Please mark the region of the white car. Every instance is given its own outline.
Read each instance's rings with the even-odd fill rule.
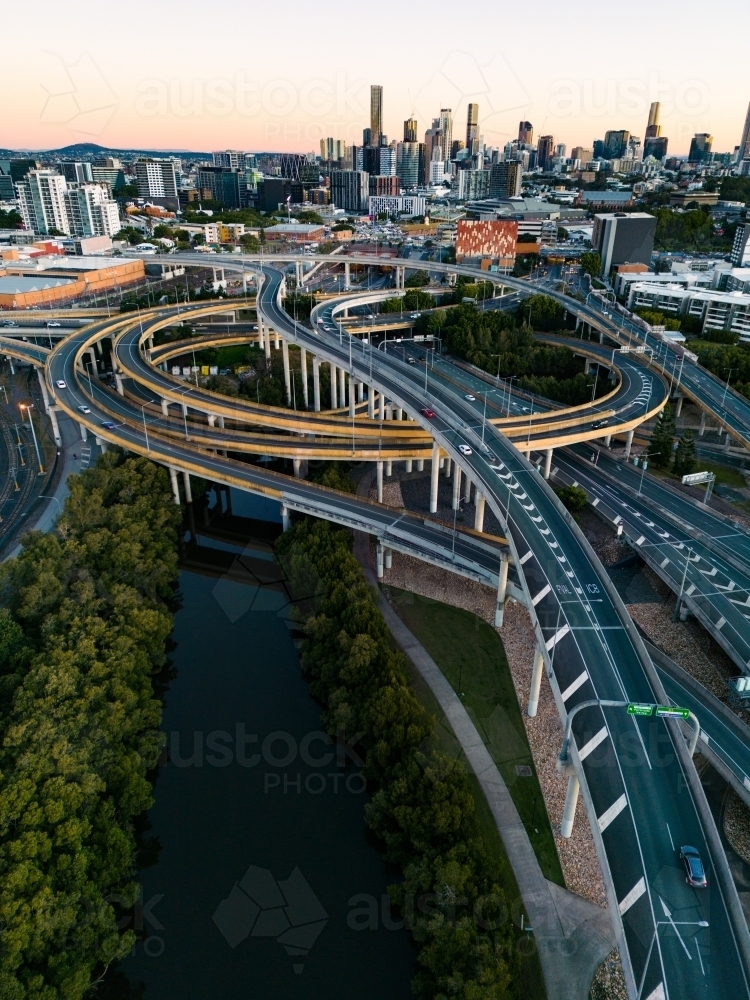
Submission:
[[[61,327],[61,323],[57,321],[48,321],[46,325],[49,328],[59,328]]]
[[[90,408],[86,405],[79,405],[78,408],[79,411],[85,414],[90,414],[91,412]]]
[[[66,383],[64,380],[58,379],[60,380],[56,380],[56,387],[59,389],[66,389],[67,387]]]
[[[466,444],[463,443],[458,445],[458,449],[463,455],[468,456],[472,455],[472,449]]]
[[[465,395],[465,399],[472,402],[476,400],[476,398],[472,393],[471,395],[470,393]]]

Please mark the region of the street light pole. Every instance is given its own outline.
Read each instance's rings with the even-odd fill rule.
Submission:
[[[39,466],[39,475],[44,475],[44,470],[34,427],[31,411],[33,404],[19,404],[22,411],[27,410],[35,448]]]
[[[677,598],[673,615],[673,621],[677,622],[679,618],[679,614],[686,580],[686,577],[690,559],[692,554],[692,548],[688,548],[688,553],[686,557],[682,581],[679,594]]]

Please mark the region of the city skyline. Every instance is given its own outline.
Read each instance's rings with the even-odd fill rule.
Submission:
[[[91,18],[89,0],[74,0],[64,8],[39,0],[33,38],[28,36],[29,9],[9,8],[3,16],[8,37],[24,43],[9,48],[0,70],[5,108],[0,147],[43,151],[83,140],[114,148],[209,150],[217,148],[313,150],[326,135],[356,143],[370,123],[370,86],[383,87],[383,132],[391,138],[401,137],[404,120],[416,116],[422,136],[442,107],[451,107],[454,121],[465,123],[469,102],[479,104],[478,130],[487,145],[501,146],[516,136],[519,118],[533,122],[536,134],[554,135],[556,142],[587,147],[608,130],[622,129],[644,138],[650,103],[660,101],[662,134],[670,137],[670,154],[685,155],[695,133],[712,134],[715,150],[730,152],[740,143],[750,95],[750,82],[739,61],[722,58],[724,29],[720,6],[710,16],[692,0],[678,21],[640,2],[629,7],[627,23],[617,23],[618,45],[601,58],[601,25],[586,20],[561,34],[552,6],[544,3],[531,41],[492,43],[496,31],[479,32],[470,45],[453,43],[439,10],[431,21],[386,0],[380,14],[397,13],[401,30],[386,41],[357,52],[325,18],[301,31],[285,29],[283,46],[246,44],[253,37],[268,38],[277,27],[271,11],[248,9],[231,0],[225,12],[236,24],[236,32],[206,23],[198,33],[187,27],[201,10],[193,0],[177,5],[168,0],[156,9],[137,0],[128,9],[133,28],[149,26],[142,45],[122,45],[123,24],[104,17]],[[520,9],[501,12],[483,0],[470,8],[476,21],[497,28],[503,38],[518,38],[525,19]],[[690,56],[699,48],[693,29],[696,16],[701,21],[699,62]],[[749,13],[731,10],[740,33]],[[289,20],[296,24],[294,3]]]

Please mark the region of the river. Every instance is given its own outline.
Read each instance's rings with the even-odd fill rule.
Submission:
[[[140,903],[123,918],[140,935],[135,950],[120,965],[105,995],[149,1000],[291,1000],[317,998],[328,1000],[408,1000],[416,953],[405,930],[398,929],[387,904],[386,888],[399,874],[387,868],[368,835],[363,813],[368,792],[347,747],[328,746],[320,729],[320,711],[301,672],[288,604],[270,545],[279,505],[232,493],[233,511],[212,517],[211,527],[198,528],[198,545],[188,546],[180,575],[182,605],[174,620],[173,676],[166,692],[162,729],[168,734],[170,761],[159,769],[138,879],[143,891]]]

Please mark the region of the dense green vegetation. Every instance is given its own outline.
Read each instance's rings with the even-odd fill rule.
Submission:
[[[717,376],[720,380],[725,381],[729,378],[729,385],[750,400],[750,345],[742,344],[724,346],[715,343],[705,344],[692,343],[691,347],[697,354],[699,363]]]
[[[172,626],[169,607],[176,579],[179,509],[171,500],[166,471],[148,462],[110,451],[91,469],[69,479],[70,493],[55,534],[27,534],[22,553],[0,569],[3,609],[0,613],[0,915],[3,931],[0,958],[0,995],[6,1000],[78,1000],[89,990],[94,976],[133,947],[133,931],[117,929],[122,910],[134,904],[138,890],[133,880],[134,853],[133,819],[150,806],[153,796],[147,773],[159,758],[161,704],[154,696],[153,675],[164,663],[165,643]]]
[[[403,311],[409,311],[419,309],[431,309],[435,304],[435,299],[431,294],[414,289],[407,290],[403,297],[395,297],[384,300],[380,305],[380,309],[381,313],[397,313]]]
[[[744,202],[746,205],[750,204],[750,177],[746,176],[741,177],[727,176],[722,179],[720,189],[720,197],[725,200],[740,201]]]
[[[671,405],[667,403],[660,415],[653,430],[648,450],[649,458],[657,468],[664,469],[668,467],[672,461],[675,432],[675,418]]]
[[[388,630],[350,548],[351,534],[323,522],[305,520],[280,537],[276,551],[298,595],[317,594],[317,606],[305,623],[306,638],[302,647],[302,666],[323,709],[323,724],[329,733],[362,733],[358,746],[364,750],[364,774],[373,793],[366,809],[366,820],[377,837],[387,860],[401,867],[404,881],[388,888],[391,897],[406,915],[414,914],[412,932],[419,947],[420,968],[412,986],[419,1000],[453,997],[463,1000],[502,1000],[518,995],[520,955],[514,947],[516,934],[508,915],[508,883],[501,884],[502,869],[482,839],[469,780],[461,765],[441,750],[434,739],[435,720],[420,704],[408,682],[403,654],[393,651]]]
[[[15,209],[5,210],[0,210],[0,229],[19,229],[23,228],[23,219],[19,212]]]
[[[325,462],[322,467],[308,477],[311,481],[332,489],[352,494],[356,493],[356,483],[348,474],[348,463],[336,462]]]
[[[515,376],[521,388],[568,405],[577,405],[591,400],[595,384],[597,398],[610,390],[607,381],[583,372],[583,363],[569,348],[546,346],[535,341],[527,320],[537,329],[548,330],[563,326],[563,309],[546,296],[532,296],[519,307],[519,317],[500,311],[480,311],[468,303],[449,310],[439,310],[430,317],[422,317],[416,324],[434,332],[439,317],[444,349],[495,375],[505,378]],[[519,319],[524,325],[516,326]]]
[[[582,271],[592,276],[598,276],[601,270],[601,257],[597,251],[589,251],[582,254],[579,261]]]
[[[735,228],[725,222],[723,226],[719,226],[721,233],[714,229],[714,221],[708,211],[701,208],[688,209],[684,211],[677,211],[664,207],[657,207],[652,210],[657,219],[654,247],[658,250],[680,250],[701,252],[730,249]]]
[[[426,271],[420,270],[411,273],[405,278],[404,285],[407,288],[418,288],[429,284],[430,282],[429,274]]]
[[[316,298],[314,294],[307,294],[292,292],[285,297],[284,304],[284,308],[287,313],[298,321],[304,321],[309,319],[312,310],[316,303]]]
[[[579,487],[571,486],[555,488],[554,491],[567,510],[575,516],[585,508],[588,501],[588,495],[585,490]]]

